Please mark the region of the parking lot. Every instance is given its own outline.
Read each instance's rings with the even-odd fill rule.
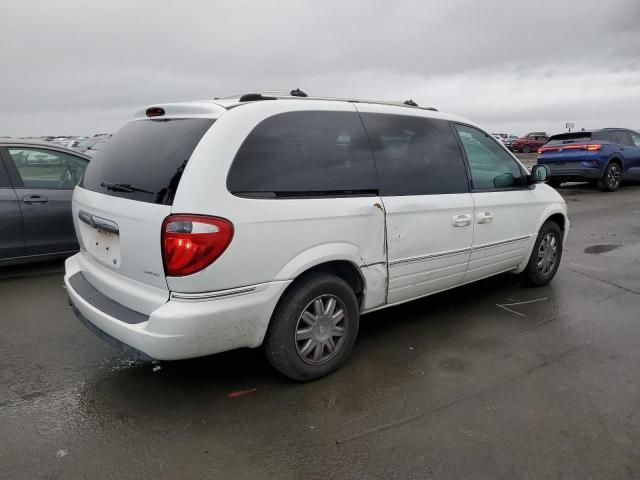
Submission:
[[[243,350],[190,361],[155,364],[133,363],[86,330],[70,311],[62,284],[63,263],[4,268],[0,273],[0,478],[293,478],[638,478],[640,474],[640,219],[640,186],[627,186],[610,195],[581,184],[560,189],[568,204],[572,227],[558,275],[549,286],[536,289],[524,288],[516,277],[504,275],[364,317],[353,355],[341,371],[313,383],[295,384],[274,372],[258,350]]]

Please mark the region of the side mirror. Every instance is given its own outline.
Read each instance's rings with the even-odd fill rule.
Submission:
[[[531,178],[530,184],[546,182],[550,178],[550,170],[547,165],[537,164],[532,167],[531,171],[530,180]]]

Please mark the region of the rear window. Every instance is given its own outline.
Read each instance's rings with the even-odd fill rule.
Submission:
[[[576,143],[580,143],[589,142],[591,139],[591,132],[576,132],[574,133],[568,133],[556,135],[552,136],[549,141],[547,145],[558,145]]]
[[[189,119],[170,119],[133,121],[125,126],[99,147],[99,151],[91,161],[79,186],[92,191],[149,203],[168,205],[172,204],[181,176],[194,149],[204,134],[213,125],[214,119],[193,118]]]
[[[371,149],[363,126],[356,112],[302,111],[278,114],[266,119],[256,126],[244,141],[235,158],[227,179],[227,186],[230,192],[240,196],[276,198],[299,196],[352,195],[374,194],[377,190],[377,179]]]

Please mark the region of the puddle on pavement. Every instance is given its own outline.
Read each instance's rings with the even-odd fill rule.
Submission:
[[[590,254],[601,254],[604,256],[608,256],[628,258],[634,260],[640,260],[640,243],[627,245],[617,244],[619,245],[610,244],[590,246],[584,249],[584,252]]]
[[[606,253],[622,247],[622,245],[605,244],[603,245],[593,245],[585,248],[583,253],[593,254],[597,254]]]

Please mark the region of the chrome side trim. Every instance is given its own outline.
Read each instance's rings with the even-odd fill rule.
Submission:
[[[471,248],[461,249],[448,252],[437,253],[428,255],[406,258],[389,262],[389,266],[392,267],[404,264],[425,261],[437,258],[452,256],[484,249],[518,242],[529,239],[533,235],[528,235],[499,242],[495,242]]]
[[[473,248],[474,252],[476,250],[480,250],[497,246],[505,245],[518,242],[529,239],[532,235],[528,235],[516,238],[498,242],[495,242],[474,247]]]
[[[171,299],[191,301],[199,301],[222,298],[231,296],[240,295],[252,292],[256,290],[257,286],[253,286],[249,287],[243,287],[220,291],[212,292],[190,293],[171,292]]]
[[[388,263],[390,267],[408,263],[419,262],[429,260],[436,258],[459,255],[461,254],[470,252],[473,249],[469,248],[461,249],[448,252],[438,253],[423,256],[413,257],[397,260]]]

